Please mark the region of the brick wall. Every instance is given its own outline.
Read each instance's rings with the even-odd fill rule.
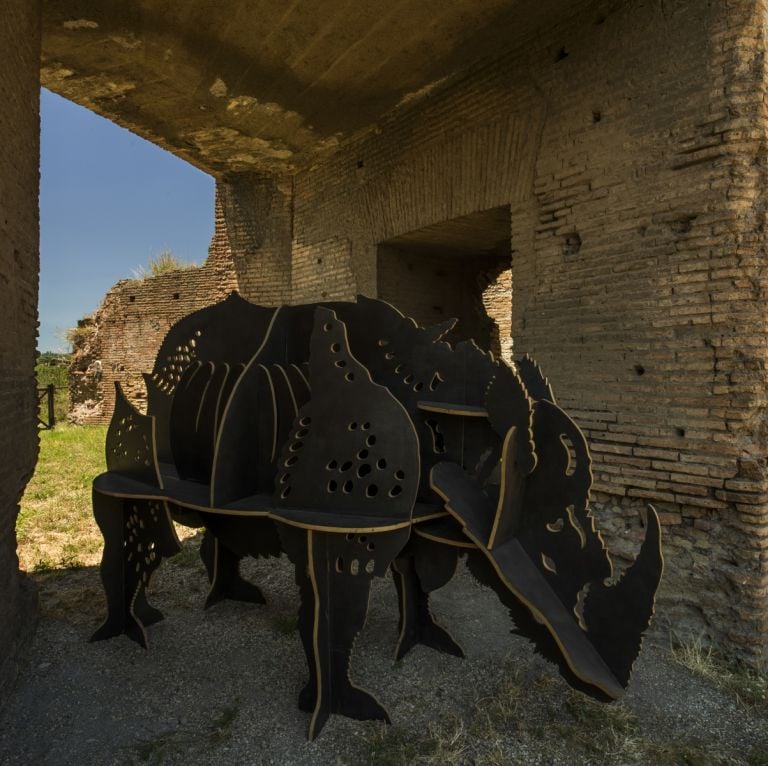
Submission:
[[[2,599],[0,610],[0,696],[15,674],[19,649],[24,643],[35,614],[35,598],[31,588],[18,571],[15,528],[19,500],[34,469],[38,444],[36,425],[35,384],[34,371],[36,342],[38,275],[39,85],[40,30],[37,5],[26,0],[7,0],[3,5],[0,34],[0,143],[0,328],[0,453],[4,457],[0,463],[0,592]]]
[[[584,427],[595,457],[595,486],[608,506],[621,509],[625,523],[612,522],[613,538],[626,543],[639,533],[630,520],[644,501],[656,503],[664,520],[667,567],[661,616],[680,633],[702,630],[750,655],[767,656],[767,615],[765,480],[765,321],[760,256],[765,230],[759,199],[764,195],[762,117],[754,108],[763,100],[763,6],[750,2],[727,4],[671,3],[653,13],[625,10],[604,22],[625,33],[614,37],[606,57],[593,55],[596,41],[576,37],[565,41],[570,56],[561,62],[563,89],[555,66],[538,81],[545,92],[557,91],[542,136],[533,197],[513,214],[513,232],[528,240],[527,253],[516,259],[514,327],[518,348],[532,350],[549,372],[563,403]],[[581,99],[577,83],[586,75],[594,82],[588,102]],[[566,240],[576,234],[581,244],[575,255]]]
[[[217,186],[226,222],[226,233],[237,277],[239,292],[246,298],[265,306],[275,306],[291,302],[291,236],[293,213],[293,179],[253,173],[226,174]]]
[[[540,360],[562,402],[586,431],[593,449],[599,521],[622,552],[630,553],[639,534],[635,511],[649,500],[661,510],[667,566],[658,616],[681,634],[701,632],[747,657],[767,656],[768,571],[765,481],[765,328],[762,269],[765,152],[762,61],[765,12],[762,2],[642,2],[598,3],[497,62],[477,67],[391,116],[375,132],[347,142],[332,159],[296,177],[293,218],[292,301],[352,297],[356,292],[377,293],[377,244],[406,232],[499,205],[511,205],[514,297],[511,324],[516,353],[530,352]]]

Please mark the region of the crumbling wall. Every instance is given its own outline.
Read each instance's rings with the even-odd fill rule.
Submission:
[[[768,650],[768,577],[764,423],[765,409],[764,197],[763,3],[598,2],[493,63],[482,63],[391,115],[373,131],[350,141],[331,159],[297,176],[295,183],[292,280],[294,301],[377,293],[377,245],[401,234],[499,205],[511,205],[514,297],[510,326],[516,353],[529,352],[540,360],[564,406],[585,430],[593,450],[598,519],[613,544],[629,554],[639,532],[638,507],[649,500],[657,505],[663,522],[666,566],[657,624],[672,624],[680,635],[699,633],[745,657],[764,658]],[[608,506],[628,515],[617,523]]]
[[[32,588],[18,570],[15,528],[19,500],[34,469],[38,446],[34,371],[36,350],[39,247],[38,193],[39,169],[39,71],[40,41],[39,8],[26,0],[7,0],[3,5],[0,33],[0,139],[0,325],[0,384],[3,388],[0,401],[0,515],[0,698],[15,674],[18,654],[34,622],[35,598]]]
[[[221,200],[217,194],[215,210],[216,222],[207,260],[202,267],[179,270],[141,280],[124,280],[117,283],[106,295],[97,311],[80,321],[70,371],[70,420],[79,423],[101,423],[109,421],[114,405],[114,383],[119,382],[130,400],[141,409],[145,408],[146,392],[141,373],[151,371],[159,347],[170,326],[188,314],[226,297],[237,285]]]

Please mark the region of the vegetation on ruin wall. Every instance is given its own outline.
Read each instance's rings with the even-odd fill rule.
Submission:
[[[40,389],[51,384],[55,385],[54,406],[55,419],[57,423],[66,423],[68,411],[68,367],[70,358],[70,354],[59,354],[52,352],[43,352],[38,358],[35,372],[36,372],[37,385]],[[47,422],[47,402],[42,400],[40,410],[40,417]]]
[[[191,262],[186,262],[177,257],[169,250],[165,250],[149,260],[147,267],[141,266],[133,272],[134,278],[142,280],[180,270],[185,270],[197,268],[198,264]]]

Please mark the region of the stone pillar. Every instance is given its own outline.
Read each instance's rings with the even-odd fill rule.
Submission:
[[[38,449],[34,369],[36,349],[39,252],[38,190],[39,186],[39,99],[40,7],[34,0],[4,0],[0,30],[0,190],[0,358],[0,698],[15,674],[17,655],[33,624],[35,609],[34,591],[18,570],[15,529],[19,500],[34,469]]]
[[[293,216],[293,183],[291,179],[285,179],[270,175],[249,172],[229,174],[219,181],[218,190],[224,216],[226,231],[234,263],[239,291],[246,298],[258,304],[274,306],[291,301],[291,251]]]

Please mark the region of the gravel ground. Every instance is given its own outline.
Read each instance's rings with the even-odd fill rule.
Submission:
[[[601,762],[637,763],[633,742],[610,722],[591,720],[580,712],[616,706],[584,705],[522,639],[510,635],[511,621],[492,593],[478,586],[464,571],[433,597],[434,613],[467,651],[464,661],[418,646],[402,662],[393,663],[397,617],[395,590],[390,580],[375,581],[367,624],[358,641],[351,675],[358,684],[374,692],[391,713],[392,728],[332,716],[317,741],[305,741],[308,716],[296,708],[297,693],[305,681],[305,662],[294,623],[298,599],[291,565],[284,559],[247,563],[246,576],[259,584],[268,600],[266,607],[227,602],[206,611],[200,610],[207,586],[202,566],[191,554],[181,554],[182,562],[163,565],[154,582],[150,600],[166,614],[166,620],[150,628],[150,650],[145,651],[124,637],[89,645],[87,637],[100,623],[104,605],[96,568],[39,575],[42,617],[29,653],[28,664],[0,718],[0,763],[8,765],[211,764],[385,764],[412,762],[398,751],[376,748],[389,737],[400,743],[417,742],[436,727],[455,732],[493,700],[511,673],[524,693],[506,727],[462,736],[470,751],[451,757],[459,763],[562,764],[594,762],[575,749],[569,733],[578,729],[588,738],[591,726],[615,739],[615,746],[602,749]],[[670,660],[665,649],[646,643],[623,707],[638,723],[633,735],[677,749],[671,763],[768,763],[768,719]],[[699,755],[680,755],[681,744],[691,743]]]

